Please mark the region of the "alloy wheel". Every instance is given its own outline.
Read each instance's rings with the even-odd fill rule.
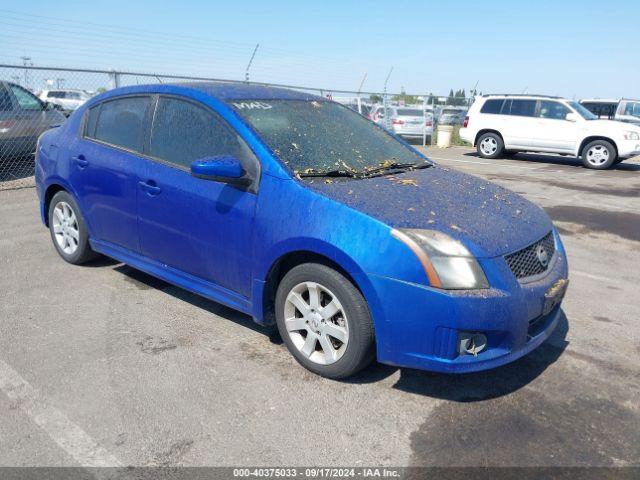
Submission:
[[[606,146],[602,145],[593,145],[587,152],[587,159],[588,163],[594,166],[600,166],[604,164],[609,160],[610,154],[609,150]]]
[[[65,202],[58,202],[54,209],[52,219],[52,225],[55,239],[59,247],[65,254],[72,255],[78,248],[80,236],[77,218],[73,210],[69,204]]]
[[[487,137],[483,139],[480,145],[480,148],[483,154],[490,156],[494,154],[498,149],[498,144],[496,139],[492,137]]]
[[[287,296],[284,307],[285,326],[291,340],[296,348],[307,358],[317,364],[326,365],[334,363],[343,356],[347,348],[349,337],[348,319],[342,305],[336,295],[319,283],[313,282],[304,282],[293,287]]]

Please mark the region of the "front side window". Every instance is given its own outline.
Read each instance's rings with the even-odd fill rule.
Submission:
[[[227,128],[223,121],[206,108],[197,105],[191,102],[169,97],[161,97],[158,102],[150,142],[150,155],[178,166],[189,169],[192,162],[200,159],[218,156],[232,156],[239,160],[251,174],[251,165],[255,162],[251,151],[236,133]]]
[[[567,107],[560,103],[559,102],[542,100],[540,103],[540,108],[539,112],[538,117],[548,119],[564,120],[570,111]]]
[[[513,99],[511,102],[511,106],[510,111],[507,113],[514,116],[534,117],[536,106],[536,100],[527,100]]]
[[[595,120],[599,118],[582,105],[577,102],[573,101],[567,103],[572,108],[581,116],[585,119],[588,120]]]
[[[265,100],[261,101],[237,100],[229,103],[258,133],[263,140],[282,161],[295,173],[322,172],[338,170],[362,173],[390,162],[430,165],[422,156],[408,148],[395,138],[360,115],[342,106],[332,102],[309,100]]]
[[[16,85],[11,85],[10,88],[16,99],[21,109],[34,111],[43,110],[43,105],[41,101],[36,97],[32,94],[23,88]]]
[[[145,132],[150,106],[150,97],[127,97],[104,102],[100,106],[97,119],[93,120],[90,112],[87,130],[87,136],[91,137],[104,142],[142,153]],[[95,128],[91,123],[95,123]]]

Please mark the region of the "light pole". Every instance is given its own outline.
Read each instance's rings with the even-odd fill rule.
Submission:
[[[22,59],[24,67],[32,66],[34,64],[33,63],[29,61],[33,60],[30,58],[32,57],[24,56],[19,57]],[[24,68],[24,85],[27,89],[28,87],[28,68]]]
[[[394,67],[392,66],[389,71],[384,83],[383,96],[384,121],[386,127],[387,126],[388,126],[387,103],[387,88],[388,82]]]

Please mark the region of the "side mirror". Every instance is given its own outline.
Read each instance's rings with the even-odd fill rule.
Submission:
[[[213,157],[207,157],[194,161],[191,165],[191,173],[194,177],[235,185],[246,186],[250,184],[252,180],[246,174],[240,163],[236,158],[229,156],[217,156]]]
[[[566,115],[565,120],[569,121],[570,122],[577,122],[578,120],[578,115],[575,113],[571,112]]]

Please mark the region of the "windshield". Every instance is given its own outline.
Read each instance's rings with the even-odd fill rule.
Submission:
[[[628,115],[640,118],[640,102],[628,102],[625,108],[625,110],[624,115]]]
[[[586,120],[595,120],[599,117],[595,115],[582,105],[574,101],[568,102],[568,104]]]
[[[354,173],[365,173],[373,169],[393,163],[431,165],[424,158],[360,115],[336,103],[323,101],[279,100],[259,101],[245,100],[238,100],[231,103],[232,107],[245,119],[249,122],[267,144],[294,173],[322,172],[343,170]]]

